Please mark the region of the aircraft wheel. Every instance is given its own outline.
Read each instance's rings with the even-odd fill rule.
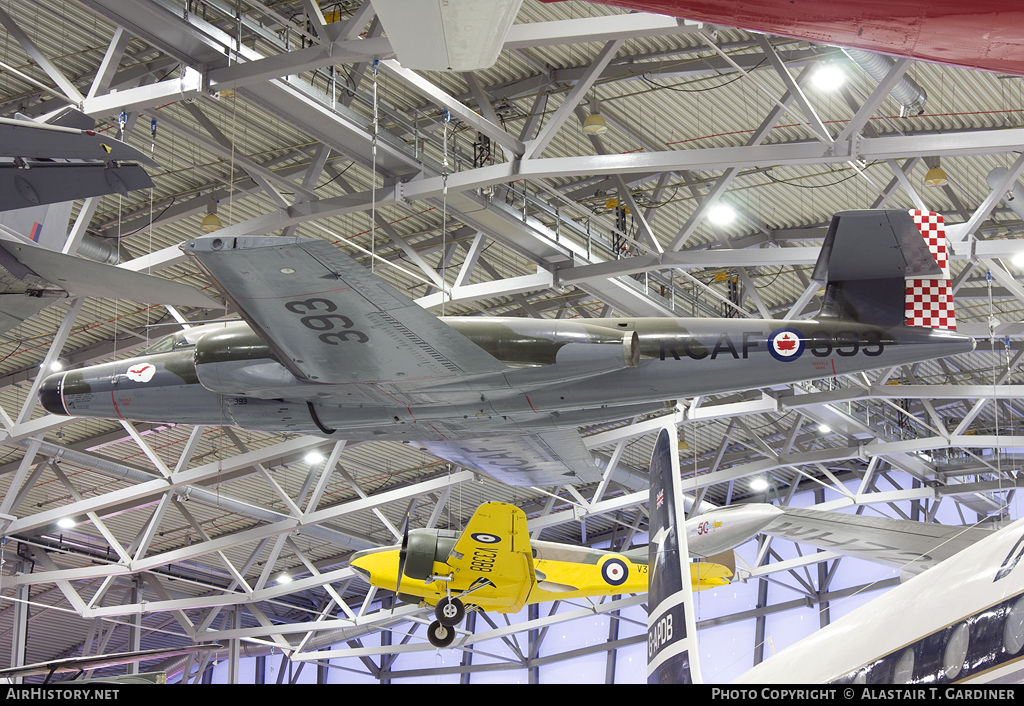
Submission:
[[[439,621],[435,621],[428,627],[427,634],[429,642],[436,648],[446,648],[453,642],[456,635],[455,628],[442,625]]]
[[[465,616],[465,609],[463,604],[457,597],[450,600],[446,597],[439,600],[435,608],[435,616],[440,624],[447,627],[451,627],[459,625]]]

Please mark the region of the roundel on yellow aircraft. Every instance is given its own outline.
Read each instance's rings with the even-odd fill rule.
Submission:
[[[612,556],[606,559],[601,566],[601,575],[605,582],[613,586],[618,586],[623,584],[629,578],[629,571],[628,564],[623,557]]]

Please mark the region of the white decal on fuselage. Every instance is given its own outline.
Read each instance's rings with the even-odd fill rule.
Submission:
[[[150,381],[155,374],[156,370],[154,365],[147,363],[139,363],[129,367],[126,373],[127,377],[132,380],[137,382],[146,383]]]

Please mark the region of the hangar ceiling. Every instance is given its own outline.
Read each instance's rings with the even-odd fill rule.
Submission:
[[[349,650],[378,678],[393,676],[368,645],[406,609],[369,612],[373,596],[346,563],[353,550],[393,543],[401,525],[459,528],[484,500],[512,501],[526,511],[534,537],[571,543],[627,545],[646,528],[644,474],[656,432],[668,421],[680,428],[685,487],[696,499],[717,505],[774,499],[825,488],[877,515],[931,520],[940,505],[955,504],[966,524],[1003,513],[1017,486],[1024,292],[1018,280],[1024,196],[1008,199],[1024,166],[1024,78],[882,57],[579,2],[524,3],[495,66],[475,72],[415,72],[399,65],[368,0],[337,3],[175,0],[49,2],[13,0],[0,7],[5,34],[0,77],[0,116],[41,116],[70,103],[155,159],[154,189],[76,202],[71,218],[92,242],[116,250],[122,267],[210,288],[178,248],[214,210],[227,234],[284,234],[329,240],[437,314],[572,318],[654,316],[793,318],[816,313],[820,287],[809,275],[833,212],[868,208],[925,208],[942,213],[951,229],[958,328],[979,340],[973,353],[911,366],[702,398],[667,400],[664,413],[580,430],[592,452],[635,470],[635,484],[515,490],[396,442],[355,443],[216,427],[101,421],[48,416],[33,402],[39,365],[57,358],[69,367],[131,355],[185,323],[234,317],[229,307],[200,311],[93,298],[56,303],[0,338],[0,478],[6,527],[0,629],[13,636],[19,605],[31,606],[31,638],[25,662],[213,640],[252,650],[295,650],[296,661],[329,644]],[[847,82],[833,92],[812,85],[816,67],[839,65]],[[597,110],[609,125],[605,134],[585,134],[581,124]],[[708,214],[721,202],[735,209],[730,224],[714,224]],[[643,601],[628,596],[588,607],[601,613]],[[925,186],[925,173],[939,165],[949,177],[945,185]],[[64,531],[54,525],[72,506],[81,523]],[[882,478],[904,472],[913,482],[894,491]],[[540,615],[516,628],[536,639]],[[479,640],[505,633],[477,622]],[[534,668],[529,652],[506,666]],[[761,574],[771,574],[774,560],[765,549]],[[768,479],[769,491],[750,489],[754,477]],[[589,651],[614,653],[614,640]],[[304,460],[316,448],[325,460]]]

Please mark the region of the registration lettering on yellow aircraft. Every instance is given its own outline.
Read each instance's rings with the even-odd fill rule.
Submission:
[[[510,613],[520,611],[525,605],[566,599],[647,592],[648,580],[647,547],[620,553],[543,541],[531,542],[526,515],[518,506],[500,502],[490,502],[480,505],[462,532],[427,529],[407,530],[401,545],[357,552],[350,565],[375,588],[396,591],[403,602],[433,604],[437,620],[428,628],[428,640],[437,647],[449,646],[467,609]],[[704,562],[690,567],[694,591],[726,584],[734,571],[728,565]]]

